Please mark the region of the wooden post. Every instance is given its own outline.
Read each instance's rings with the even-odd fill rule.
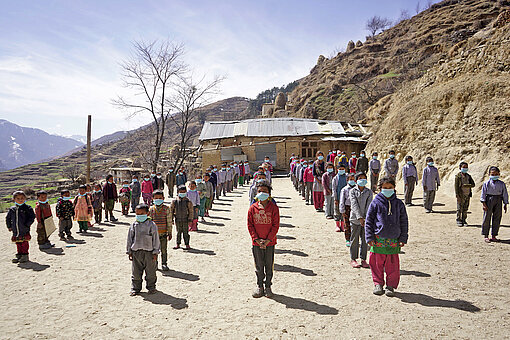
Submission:
[[[91,169],[91,115],[88,115],[87,135],[87,155],[86,174],[86,179],[87,183],[90,183]]]

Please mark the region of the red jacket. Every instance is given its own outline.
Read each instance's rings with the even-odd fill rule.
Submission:
[[[267,246],[274,246],[277,242],[276,236],[279,228],[280,220],[279,209],[276,204],[271,201],[269,201],[265,208],[263,206],[261,202],[256,202],[251,205],[248,211],[248,215],[247,219],[248,229],[252,239],[252,244],[258,246],[258,244],[254,241],[257,239],[268,239],[272,241]]]
[[[313,182],[314,180],[312,167],[308,166],[304,171],[304,175],[303,176],[304,182]]]

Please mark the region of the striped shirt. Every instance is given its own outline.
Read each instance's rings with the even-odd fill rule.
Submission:
[[[172,218],[170,208],[163,204],[159,207],[154,205],[150,208],[149,212],[149,216],[156,225],[158,229],[158,234],[161,235],[171,233],[172,229]]]

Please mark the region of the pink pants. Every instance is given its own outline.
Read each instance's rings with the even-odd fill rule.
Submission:
[[[387,286],[394,288],[398,287],[400,277],[399,258],[398,254],[393,254],[385,255],[387,254],[370,253],[369,263],[371,268],[372,276],[374,284],[384,285],[384,272],[386,272],[386,282]]]
[[[324,203],[324,194],[321,190],[321,192],[313,192],[313,201],[315,209],[323,209]]]

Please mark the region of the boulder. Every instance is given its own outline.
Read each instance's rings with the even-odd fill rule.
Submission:
[[[347,47],[346,52],[348,52],[352,51],[355,47],[355,43],[351,40],[350,42],[349,40]]]

